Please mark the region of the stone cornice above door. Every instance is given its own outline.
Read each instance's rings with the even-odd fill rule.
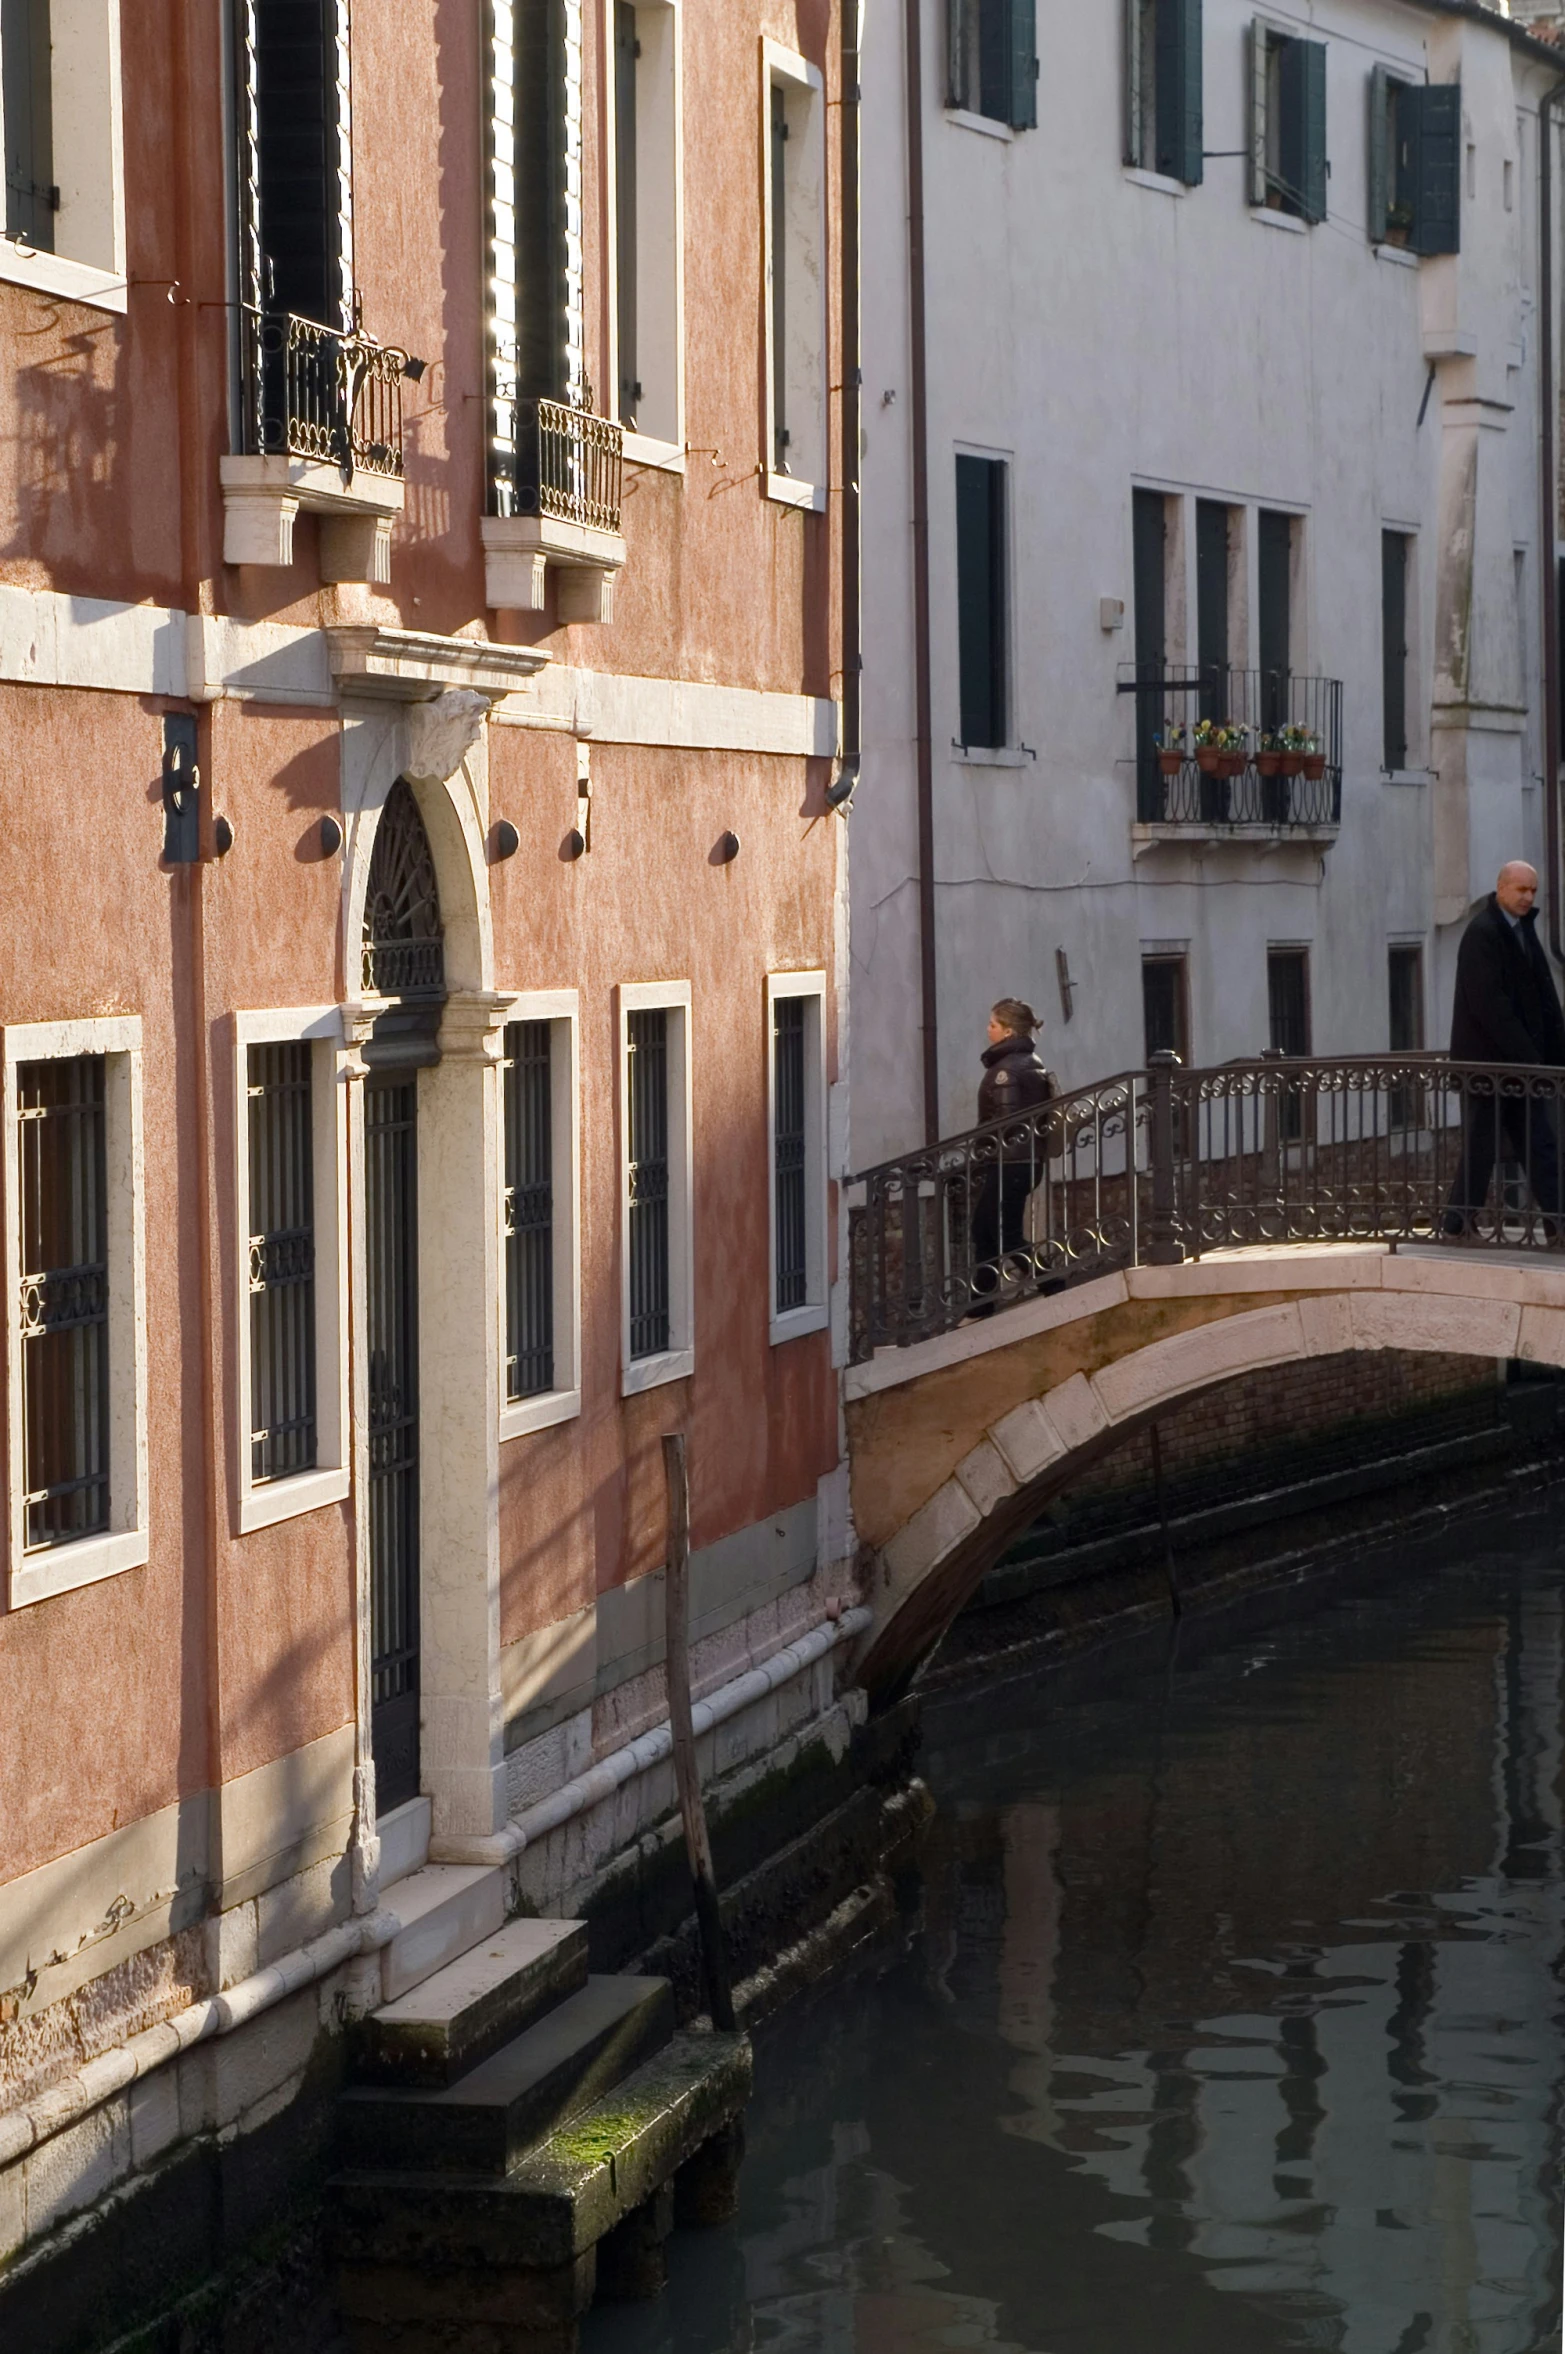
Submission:
[[[339,695],[421,703],[454,688],[472,689],[496,699],[524,689],[549,663],[548,653],[534,647],[498,644],[478,638],[440,636],[370,624],[347,624],[327,627],[331,675]]]

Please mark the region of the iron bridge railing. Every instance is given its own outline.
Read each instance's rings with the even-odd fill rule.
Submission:
[[[513,499],[516,514],[543,517],[618,534],[621,524],[624,429],[619,423],[599,416],[588,408],[542,398],[517,401]]]
[[[1322,828],[1341,823],[1343,686],[1340,680],[1210,665],[1179,668],[1158,664],[1124,666],[1117,691],[1136,698],[1137,819],[1141,823],[1211,827]]]
[[[246,437],[250,455],[289,455],[338,466],[346,486],[357,472],[400,481],[404,474],[402,383],[410,355],[397,347],[381,345],[358,328],[349,333],[291,313],[247,310],[244,315]]]
[[[1184,1070],[1173,1055],[876,1167],[855,1180],[850,1202],[851,1332],[854,1360],[946,1332],[965,1320],[1128,1266],[1178,1263],[1217,1249],[1326,1241],[1430,1242],[1443,1237],[1477,1248],[1562,1248],[1560,1153],[1565,1070],[1455,1063],[1430,1054],[1311,1061],[1270,1055],[1213,1069]]]

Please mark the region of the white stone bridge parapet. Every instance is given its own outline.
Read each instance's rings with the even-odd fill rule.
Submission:
[[[873,1700],[890,1697],[908,1681],[1002,1551],[1087,1465],[1180,1400],[1244,1373],[1308,1358],[1384,1349],[1528,1360],[1565,1367],[1565,1260],[1543,1254],[1435,1245],[1327,1242],[1229,1250],[1177,1265],[1131,1267],[903,1348],[884,1348],[846,1375],[854,1521],[874,1560],[864,1595],[873,1616],[856,1667]]]

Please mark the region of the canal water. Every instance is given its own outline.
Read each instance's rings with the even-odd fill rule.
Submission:
[[[1552,1524],[1536,1520],[1453,1550],[1261,1637],[1181,1634],[1179,1648],[1151,1664],[1094,1666],[1091,1691],[1046,1681],[988,1689],[927,1718],[925,1770],[938,1802],[916,1931],[882,1969],[828,1990],[762,2035],[740,2214],[726,2231],[675,2234],[669,2290],[655,2306],[597,2309],[583,2333],[584,2354],[948,2354],[1278,2354],[1301,2347],[1374,2354],[1554,2354],[1560,2345],[1562,2098],[1565,2094],[1565,1844],[1561,1833],[1565,1556]]]

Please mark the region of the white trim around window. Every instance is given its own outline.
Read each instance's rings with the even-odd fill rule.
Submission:
[[[621,1278],[621,1395],[632,1395],[692,1375],[694,1370],[693,1131],[691,1072],[691,984],[684,981],[618,985],[618,1054]],[[668,1348],[633,1359],[631,1355],[631,1239],[629,1019],[634,1012],[667,1011],[666,1052],[668,1187]]]
[[[579,993],[574,989],[522,992],[512,1000],[506,1025],[545,1021],[550,1027],[550,1137],[551,1155],[554,1382],[548,1390],[511,1401],[506,1394],[508,1274],[503,1209],[506,1182],[504,1102],[502,1098],[500,1172],[501,1177],[500,1438],[502,1442],[569,1421],[581,1413],[581,1148],[579,1066]]]
[[[766,290],[764,317],[765,446],[763,456],[765,497],[811,512],[825,512],[830,469],[827,382],[828,327],[825,93],[821,71],[802,56],[764,35],[761,40],[762,236]],[[783,221],[774,220],[772,149],[773,92],[779,93],[787,132],[783,178]],[[783,267],[781,368],[774,347],[777,317],[774,265],[780,251]],[[786,412],[782,422],[788,437],[787,472],[778,468],[778,375]]]
[[[7,1026],[4,1032],[3,1113],[4,1118],[6,1339],[8,1383],[8,1605],[14,1610],[145,1565],[149,1555],[142,1036],[139,1016]],[[29,1553],[25,1550],[26,1506],[22,1315],[22,1173],[18,1113],[18,1065],[91,1056],[104,1058],[104,1163],[107,1266],[109,1527],[105,1531]]]
[[[335,1006],[236,1012],[233,1017],[234,1058],[235,1316],[237,1381],[235,1416],[237,1532],[243,1535],[344,1500],[349,1492],[347,1169],[347,1105],[340,1009]],[[315,1468],[260,1482],[253,1479],[249,1049],[253,1046],[307,1041],[311,1049],[312,1166],[314,1191],[314,1314],[317,1442]]]
[[[819,970],[769,974],[766,984],[767,1103],[769,1236],[768,1271],[769,1340],[775,1345],[824,1329],[830,1320],[827,1257],[827,1099],[825,1041],[825,973]],[[803,1001],[803,1141],[804,1299],[786,1308],[779,1301],[779,1219],[777,1006],[785,1000]]]

